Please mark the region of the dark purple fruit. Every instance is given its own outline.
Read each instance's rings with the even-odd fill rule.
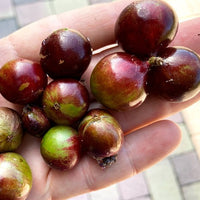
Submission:
[[[121,13],[116,23],[115,28],[115,32],[116,38],[120,46],[128,53],[133,54],[139,57],[144,58],[154,55],[161,49],[167,47],[169,43],[173,40],[176,34],[178,27],[178,21],[176,15],[170,6],[166,2],[159,0],[136,0],[126,7]]]
[[[26,105],[23,109],[22,115],[22,119],[23,127],[28,133],[36,137],[42,137],[45,132],[50,128],[51,124],[49,120],[46,116],[42,108],[41,108],[37,106],[30,105]]]
[[[200,90],[200,59],[198,55],[193,51],[187,48],[183,47],[169,47],[159,53],[158,57],[153,57],[149,59],[150,69],[148,73],[148,78],[147,91],[152,94],[162,97],[169,101],[176,102],[180,102],[188,100],[196,95]]]
[[[66,126],[55,126],[48,130],[48,131],[44,136],[42,140],[40,150],[41,150],[41,154],[44,159],[49,166],[56,169],[61,170],[65,170],[72,169],[78,162],[80,158],[81,153],[80,142],[78,134],[76,130],[70,127]]]
[[[45,73],[43,71],[40,65],[40,64],[28,60],[22,59],[16,59],[8,62],[0,68],[0,93],[9,101],[13,103],[20,104],[26,104],[34,102],[38,100],[47,84],[47,77]]]
[[[55,80],[50,83],[46,88],[43,94],[42,103],[43,104],[43,108],[48,118],[55,122],[56,124],[63,125],[71,125],[78,121],[87,111],[89,106],[89,95],[87,90],[85,86],[82,85],[79,81],[71,79],[63,79],[59,80]]]
[[[0,156],[0,200],[26,200],[32,187],[32,175],[31,170],[25,159],[20,155],[16,153],[13,153],[10,152],[6,153],[1,153]]]
[[[148,70],[148,67],[146,63],[133,56],[126,53],[120,52],[119,53],[115,53],[105,56],[95,67],[91,75],[90,84],[91,89],[92,93],[97,100],[101,103],[108,108],[116,110],[122,110],[135,107],[140,105],[144,101],[146,97],[145,87],[146,81],[146,74]]]
[[[17,149],[20,145],[22,141],[23,135],[23,130],[22,126],[21,119],[17,112],[9,108],[5,107],[0,107],[0,152],[13,151]]]
[[[92,109],[94,110],[90,110],[80,123],[78,132],[80,136],[82,148],[88,155],[95,159],[102,168],[104,168],[110,165],[114,162],[116,161],[117,155],[121,147],[123,140],[123,132],[119,124],[113,116],[106,111],[101,109]]]
[[[44,70],[50,77],[54,79],[61,78],[74,78],[79,79],[84,72],[87,68],[91,60],[92,52],[91,46],[89,40],[79,32],[71,29],[59,29],[51,34],[44,40],[43,40],[40,52],[41,58],[40,62]]]

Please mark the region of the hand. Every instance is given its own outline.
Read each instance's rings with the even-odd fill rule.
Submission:
[[[59,171],[49,168],[43,160],[40,154],[40,140],[26,133],[23,142],[18,151],[26,159],[30,166],[33,174],[33,186],[30,194],[27,200],[60,200],[105,187],[134,175],[146,169],[165,157],[176,148],[180,141],[181,137],[180,130],[174,123],[162,119],[194,103],[200,99],[200,94],[194,98],[184,103],[171,103],[149,96],[141,106],[133,110],[122,112],[113,112],[114,116],[118,119],[126,135],[123,146],[118,156],[118,161],[109,168],[102,170],[93,159],[84,156],[74,169],[64,172]],[[39,50],[43,39],[52,32],[57,29],[65,27],[72,28],[78,30],[90,38],[93,49],[96,50],[106,45],[114,43],[114,27],[115,21],[121,10],[133,0],[122,0],[106,4],[96,5],[50,17],[41,20],[23,28],[5,38],[0,40],[0,66],[9,60],[19,57],[21,57],[39,62]],[[173,45],[180,45],[188,47],[200,54],[200,39],[196,27],[200,26],[200,18],[196,18],[191,21],[182,22],[179,27],[179,31]],[[94,55],[90,65],[83,77],[89,90],[89,78],[93,68],[100,58],[109,52],[116,51],[118,47],[114,47]],[[21,108],[6,101],[4,98],[0,97],[0,105],[9,107],[19,110]]]

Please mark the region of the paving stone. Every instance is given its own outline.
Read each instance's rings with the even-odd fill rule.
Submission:
[[[114,0],[89,0],[89,3],[92,4],[101,3],[106,2],[110,2]]]
[[[183,121],[182,113],[180,112],[177,113],[173,115],[168,117],[167,119],[172,121],[176,123],[182,123]]]
[[[152,199],[148,196],[142,196],[144,197],[140,197],[132,199],[130,200],[150,200]]]
[[[198,135],[193,135],[192,138],[193,143],[199,158],[200,160],[200,134]]]
[[[172,152],[170,156],[174,156],[179,154],[188,152],[194,150],[194,148],[189,132],[185,124],[184,123],[180,123],[178,124],[182,132],[182,138],[181,142],[178,147],[177,147],[175,151]]]
[[[7,18],[9,19],[1,20],[0,23],[0,38],[4,37],[17,30],[18,28],[15,18]]]
[[[5,18],[12,17],[14,16],[14,12],[12,4],[12,0],[1,0],[0,3],[0,18]]]
[[[196,183],[189,185],[183,187],[183,191],[184,197],[185,200],[200,200],[200,182],[196,182]]]
[[[182,196],[180,190],[180,188],[175,176],[174,171],[170,162],[168,159],[165,159],[147,170],[146,169],[145,175],[146,173],[146,178],[149,188],[149,190],[151,194],[153,200],[182,200]]]
[[[33,3],[34,2],[43,1],[45,0],[14,0],[12,1],[16,4],[14,5],[22,4]]]
[[[113,199],[114,200],[118,200],[120,199],[117,186],[115,183],[114,185],[112,185],[103,189],[92,192],[89,194],[90,200],[109,200]]]
[[[179,181],[181,185],[192,183],[198,181],[200,181],[200,161],[195,151],[193,151],[188,153],[179,155],[172,158],[172,162],[174,166]]]
[[[183,110],[182,113],[184,120],[187,126],[190,133],[190,134],[194,135],[196,134],[200,134],[200,119],[199,115],[200,111],[200,101],[197,102],[189,107]]]
[[[89,5],[88,1],[86,0],[66,0],[68,1],[64,0],[54,0],[51,2],[53,7],[54,7],[55,11],[56,14],[71,10],[78,8],[79,8]]]
[[[20,26],[23,26],[40,19],[49,15],[52,14],[52,9],[51,11],[50,3],[47,1],[41,1],[39,2],[32,3],[28,4],[24,4],[18,5],[16,7],[16,11],[18,22]]]
[[[120,193],[122,197],[123,200],[127,200],[142,196],[147,195],[149,194],[147,186],[144,178],[144,174],[142,173],[141,173],[123,181],[118,184]]]

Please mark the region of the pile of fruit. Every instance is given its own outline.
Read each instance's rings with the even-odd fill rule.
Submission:
[[[111,165],[116,161],[117,155],[123,143],[124,134],[117,120],[110,114],[108,110],[120,111],[137,107],[141,105],[149,94],[158,96],[170,102],[181,102],[190,99],[200,91],[200,57],[193,51],[184,47],[168,47],[171,41],[175,38],[178,28],[178,21],[176,15],[170,6],[163,1],[157,0],[137,0],[126,7],[121,13],[116,21],[115,30],[116,41],[122,50],[108,55],[101,59],[93,69],[90,80],[90,87],[92,95],[105,109],[94,108],[90,110],[91,97],[81,78],[88,67],[92,57],[92,49],[89,39],[76,30],[63,28],[55,31],[42,41],[40,52],[40,63],[35,62],[21,58],[9,61],[0,68],[0,92],[4,98],[13,103],[23,105],[22,113],[18,113],[10,108],[0,107],[0,200],[5,200],[25,199],[31,190],[32,180],[30,168],[22,156],[14,152],[20,146],[25,132],[41,139],[40,152],[46,163],[52,168],[59,170],[68,170],[77,165],[84,152],[96,160],[100,167],[105,168]]]

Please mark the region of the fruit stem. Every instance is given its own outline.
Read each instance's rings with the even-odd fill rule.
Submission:
[[[100,167],[104,169],[109,166],[110,166],[114,163],[116,162],[117,156],[118,155],[114,155],[112,156],[99,159],[97,159],[97,161]]]
[[[151,67],[155,66],[158,67],[162,66],[164,63],[163,59],[160,57],[153,57],[155,56],[151,57],[150,58],[148,61],[148,62],[150,66]]]

